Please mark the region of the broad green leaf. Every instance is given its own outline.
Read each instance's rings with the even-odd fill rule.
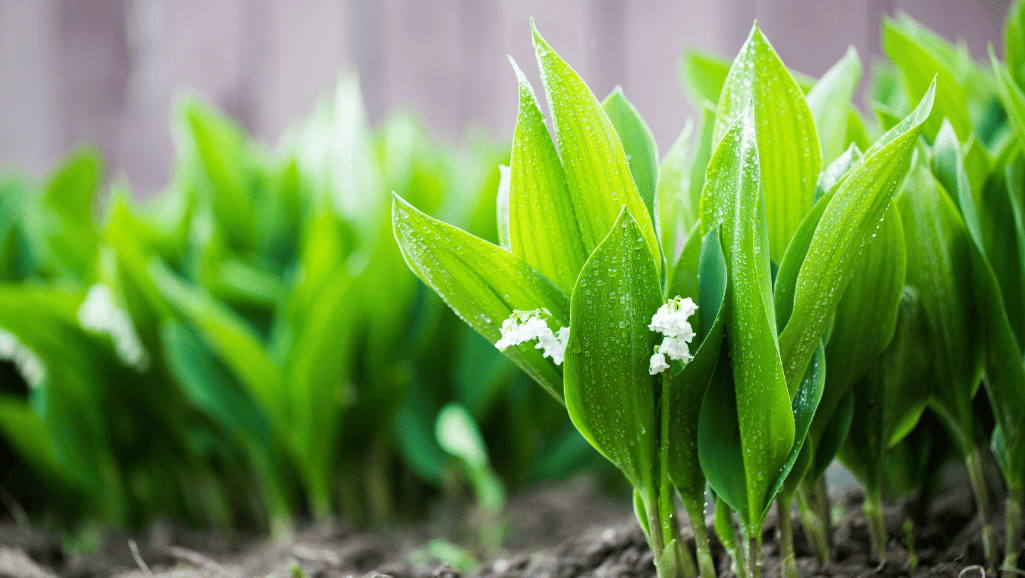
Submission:
[[[1025,330],[1025,275],[1021,232],[1023,220],[1019,189],[1008,186],[1006,171],[996,171],[978,193],[974,194],[968,178],[961,147],[952,128],[945,121],[934,142],[932,167],[934,175],[958,207],[972,241],[996,276],[1011,326],[1018,336]]]
[[[713,103],[718,102],[720,94],[730,68],[730,62],[722,57],[695,49],[690,48],[685,50],[681,58],[679,74],[684,87],[689,94],[692,102],[697,105],[705,101]]]
[[[1009,301],[1020,301],[1022,293],[1022,258],[1020,254],[1021,207],[1017,196],[1020,190],[1014,186],[988,187],[983,192],[982,220],[977,216],[960,149],[952,130],[941,130],[934,145],[935,171],[938,179],[951,193],[955,191],[968,234],[972,242],[971,259],[972,289],[980,325],[978,337],[984,342],[986,377],[985,384],[1002,437],[1002,444],[1005,454],[999,457],[1011,477],[1008,481],[1020,483],[1025,462],[1025,371],[1013,329],[1012,314],[1021,314],[1021,304]]]
[[[906,18],[899,21],[884,17],[882,37],[883,50],[899,68],[912,100],[921,100],[935,81],[935,106],[924,128],[925,134],[931,137],[936,134],[944,117],[948,118],[961,139],[965,140],[973,127],[968,112],[967,93],[943,60],[916,32],[917,25]]]
[[[202,287],[189,284],[167,268],[159,259],[155,258],[147,266],[150,275],[161,294],[178,314],[185,320],[262,407],[276,424],[286,424],[284,392],[281,387],[282,379],[281,369],[275,366],[268,356],[254,328],[234,311],[215,299]]]
[[[697,347],[692,360],[670,379],[667,401],[671,404],[669,428],[669,477],[683,496],[704,496],[705,478],[700,465],[698,447],[698,427],[701,403],[720,356],[723,340],[723,329],[725,322],[725,301],[728,275],[725,259],[719,241],[718,231],[714,230],[706,234],[701,244],[697,290],[694,295],[683,292],[671,293],[672,296],[692,297],[698,305],[699,324],[697,328]]]
[[[993,51],[992,45],[989,45],[989,55],[997,86],[1003,106],[1006,111],[1011,126],[1019,142],[1025,142],[1025,92],[1023,92],[1022,86],[1017,84],[1003,64],[998,61]]]
[[[679,74],[682,84],[690,96],[692,103],[699,107],[705,101],[712,103],[717,103],[730,68],[730,61],[717,55],[691,48],[687,48],[681,57]],[[789,71],[804,93],[808,94],[816,82],[815,78],[793,71]]]
[[[818,138],[823,163],[830,163],[842,153],[848,145],[847,138],[848,115],[851,114],[851,103],[860,79],[862,68],[856,49],[851,45],[842,59],[826,72],[807,95],[807,104],[818,130]]]
[[[566,294],[570,293],[580,270],[589,252],[583,244],[574,203],[567,188],[565,173],[529,83],[518,67],[513,63],[519,84],[519,109],[511,153],[509,191],[509,234],[511,251],[520,256],[559,287]]]
[[[668,265],[675,263],[685,240],[684,236],[697,221],[698,215],[698,206],[690,203],[690,168],[687,163],[693,135],[693,121],[689,118],[684,129],[666,154],[660,165],[654,206],[655,226]]]
[[[826,332],[832,313],[855,271],[865,246],[875,232],[896,189],[907,169],[916,142],[931,108],[933,92],[930,90],[911,114],[872,145],[834,194],[830,197],[807,250],[807,256],[801,263],[795,286],[792,312],[779,338],[780,349],[788,384],[792,390],[803,375],[818,342]]]
[[[699,412],[698,435],[698,452],[701,469],[715,495],[748,524],[752,508],[748,506],[751,492],[748,487],[748,473],[745,465],[744,450],[738,416],[738,406],[733,375],[730,369],[730,356],[726,351],[722,351],[704,395]],[[760,493],[755,496],[759,500],[764,493]],[[760,503],[754,508],[760,511]]]
[[[101,168],[99,154],[91,149],[83,148],[64,159],[50,177],[43,192],[39,208],[42,228],[29,233],[42,236],[43,250],[55,261],[49,265],[56,273],[71,273],[79,277],[86,276],[97,250],[98,235],[94,227],[93,207],[94,195],[99,182]]]
[[[0,393],[0,430],[3,434],[4,441],[48,484],[55,483],[74,487],[75,479],[64,471],[54,452],[49,430],[45,424],[25,400],[5,393]]]
[[[927,169],[920,166],[912,170],[898,203],[904,223],[908,254],[907,283],[916,288],[928,321],[936,354],[935,364],[939,381],[932,396],[941,415],[951,422],[961,451],[970,451],[974,437],[975,417],[971,402],[978,388],[984,365],[985,345],[976,333],[973,295],[972,242],[955,204]]]
[[[869,242],[864,255],[836,308],[835,320],[825,352],[829,370],[827,374],[823,396],[810,434],[816,441],[825,436],[835,418],[836,408],[848,395],[851,386],[865,375],[893,338],[905,280],[907,263],[903,228],[896,205],[892,201],[877,231]],[[827,465],[834,457],[822,455],[822,448],[816,447],[816,465]],[[837,450],[840,444],[834,444],[833,449]]]
[[[809,434],[809,439],[806,444],[814,444],[814,455],[805,477],[810,480],[816,480],[825,473],[828,468],[835,460],[836,456],[848,437],[854,417],[854,389],[849,389],[848,393],[840,402],[834,410],[824,429],[816,435]]]
[[[852,387],[853,401],[852,411],[858,418],[851,421],[847,440],[838,453],[841,460],[869,490],[877,490],[881,485],[888,450],[907,435],[917,422],[931,393],[934,376],[934,360],[929,338],[928,322],[915,289],[909,286],[903,290],[894,336],[887,348],[865,376]]]
[[[566,406],[573,423],[588,441],[622,471],[634,487],[646,495],[654,489],[658,441],[656,416],[655,379],[649,372],[649,361],[657,344],[656,333],[648,329],[651,318],[663,302],[655,261],[631,213],[624,209],[609,235],[594,251],[583,268],[572,296],[572,325],[567,349],[564,379]]]
[[[635,184],[651,215],[655,215],[654,210],[654,198],[659,178],[658,150],[654,137],[636,109],[625,96],[621,87],[617,86],[602,103],[602,107],[608,117],[621,141]]]
[[[801,454],[811,426],[822,396],[826,377],[826,361],[824,348],[820,343],[791,403],[795,428],[794,443],[785,461],[780,468],[762,501],[763,520],[777,493],[784,485]],[[792,484],[787,490],[791,496],[803,473],[799,469],[792,480]],[[809,451],[804,459],[810,459],[810,449]],[[802,464],[803,468],[807,468],[807,464]]]
[[[794,425],[791,404],[777,346],[764,206],[762,199],[753,109],[749,107],[736,120],[721,140],[710,162],[701,201],[701,231],[706,232],[719,227],[725,259],[730,278],[727,300],[726,332],[736,393],[737,413],[746,481],[748,510],[740,513],[749,525],[761,519],[762,501],[774,476],[786,459],[794,443]]]
[[[231,241],[247,248],[257,245],[258,224],[253,221],[254,204],[259,202],[256,191],[258,175],[256,163],[242,130],[234,122],[193,97],[184,99],[179,105],[179,145],[195,156],[191,167],[208,184],[210,204],[219,224],[226,230]]]
[[[862,157],[861,151],[855,143],[851,143],[851,145],[825,168],[820,175],[817,185],[814,198],[816,204],[825,193],[832,191],[840,182],[844,178],[849,175],[850,171]],[[812,212],[816,211],[814,205]]]
[[[569,300],[565,294],[521,258],[500,248],[427,216],[396,196],[393,205],[393,227],[402,255],[413,272],[439,295],[457,315],[493,344],[501,338],[500,327],[513,311],[546,308],[563,327],[569,326]],[[557,399],[562,400],[562,380],[555,365],[530,343],[507,349],[505,353],[515,363]]]
[[[771,259],[779,263],[791,238],[812,206],[815,187],[822,163],[815,123],[803,93],[759,28],[756,23],[748,39],[731,67],[719,98],[712,143],[717,143],[750,102],[753,107],[758,146],[762,186],[764,190]]]
[[[548,99],[568,189],[577,217],[584,246],[587,252],[592,252],[606,236],[619,215],[621,208],[626,206],[637,222],[653,255],[660,255],[660,250],[648,210],[631,173],[625,151],[613,125],[597,100],[580,77],[543,39],[532,22],[535,52]]]

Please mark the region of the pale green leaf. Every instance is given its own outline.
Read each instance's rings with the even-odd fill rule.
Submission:
[[[500,327],[513,311],[546,308],[561,326],[569,326],[569,299],[564,293],[518,256],[427,216],[396,196],[393,205],[393,225],[398,243],[406,262],[416,275],[440,295],[453,311],[492,344],[501,338]],[[510,359],[557,399],[562,400],[562,379],[556,366],[530,343],[505,350]]]
[[[584,246],[577,218],[577,209],[567,187],[564,171],[529,83],[518,67],[513,63],[519,85],[519,109],[511,153],[509,189],[509,222],[508,227],[511,251],[520,256],[569,295],[589,251]]]
[[[816,124],[823,163],[830,163],[840,155],[847,146],[847,136],[848,116],[851,112],[851,103],[860,79],[862,68],[856,49],[851,45],[844,56],[823,75],[807,95],[807,103]]]
[[[660,251],[650,215],[634,181],[623,146],[615,129],[600,104],[580,77],[543,39],[533,27],[534,45],[552,116],[570,197],[573,204],[585,249],[590,252],[605,238],[618,217],[622,207],[626,206],[637,222],[653,254],[658,255]]]
[[[931,108],[933,92],[930,90],[911,114],[872,145],[828,201],[800,267],[794,291],[793,311],[779,338],[781,355],[791,391],[803,374],[816,346],[825,333],[832,313],[855,271],[865,246],[877,228],[909,164],[912,152]]]
[[[802,91],[756,24],[730,69],[719,99],[712,142],[717,144],[749,102],[753,107],[766,211],[771,258],[779,263],[791,238],[812,206],[815,188],[822,162],[815,123]]]
[[[617,86],[602,103],[602,107],[613,126],[622,143],[635,184],[651,215],[654,215],[654,197],[659,177],[658,151],[654,136],[634,106],[625,96],[621,87]]]

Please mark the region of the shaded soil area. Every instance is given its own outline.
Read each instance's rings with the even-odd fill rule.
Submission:
[[[487,550],[488,533],[468,528],[495,528],[471,511],[450,518],[439,516],[430,524],[374,533],[356,533],[340,523],[313,526],[299,532],[287,543],[274,543],[246,535],[188,531],[157,524],[147,532],[133,536],[107,533],[90,555],[71,554],[59,538],[9,523],[0,525],[0,577],[46,578],[55,576],[94,577],[231,578],[257,576],[328,578],[340,577],[371,578],[647,578],[655,576],[652,557],[628,504],[602,496],[586,478],[565,484],[536,488],[513,499],[498,527],[504,528],[503,548]],[[880,566],[869,557],[869,535],[858,492],[851,491],[838,498],[845,512],[835,528],[835,559],[825,567],[816,560],[803,534],[796,512],[792,512],[799,569],[802,576],[890,577],[909,576],[976,578],[984,575],[970,566],[982,563],[980,529],[969,491],[947,493],[924,508],[920,502],[906,501],[887,509],[886,518],[889,540],[886,562]],[[779,576],[774,511],[766,523],[764,555],[767,576]],[[730,560],[718,543],[712,544],[720,575],[729,576]],[[683,535],[692,541],[691,529],[686,527]],[[918,562],[912,570],[910,548]],[[909,537],[908,519],[916,519]]]

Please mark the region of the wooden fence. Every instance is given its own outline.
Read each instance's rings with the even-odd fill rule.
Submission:
[[[619,83],[647,120],[664,151],[693,111],[679,88],[677,68],[681,48],[691,45],[733,57],[756,18],[787,64],[805,73],[820,75],[853,43],[866,62],[879,54],[879,16],[905,11],[948,38],[964,38],[977,58],[984,58],[987,41],[1001,45],[1001,26],[1008,0],[224,0],[0,0],[0,167],[15,162],[36,175],[76,142],[89,141],[100,144],[114,173],[125,173],[141,196],[158,189],[165,182],[173,148],[167,118],[175,93],[189,86],[223,108],[266,141],[274,143],[290,122],[304,116],[319,96],[331,90],[340,70],[358,69],[370,119],[375,122],[394,107],[413,107],[440,138],[457,139],[469,125],[484,125],[495,137],[509,137],[515,120],[516,88],[506,55],[513,55],[540,92],[529,32],[529,17],[601,97]]]

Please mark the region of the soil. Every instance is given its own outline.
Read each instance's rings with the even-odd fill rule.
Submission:
[[[71,554],[57,537],[10,523],[0,523],[0,578],[100,577],[227,578],[257,576],[327,578],[341,577],[376,578],[654,578],[652,556],[627,502],[603,497],[585,477],[565,484],[536,488],[514,498],[504,516],[505,546],[498,554],[480,555],[481,534],[464,529],[478,523],[471,511],[449,520],[440,515],[435,523],[375,533],[356,533],[341,523],[316,525],[299,532],[287,543],[278,544],[247,535],[187,531],[167,525],[155,525],[147,532],[133,536],[108,533],[100,541],[101,547],[91,555]],[[869,557],[868,529],[860,508],[861,498],[855,490],[836,497],[846,511],[834,530],[835,558],[829,565],[820,565],[803,535],[796,511],[792,512],[798,568],[803,577],[891,577],[904,576],[982,578],[982,557],[979,526],[969,491],[948,492],[923,509],[920,502],[906,501],[887,509],[886,518],[889,540],[886,562],[880,566]],[[778,576],[778,551],[774,538],[775,514],[767,520],[763,553],[767,577]],[[458,566],[469,561],[453,543],[469,545],[485,563],[456,569],[437,558]],[[905,520],[917,518],[912,534],[917,566],[910,570]],[[721,576],[731,576],[728,557],[716,541],[713,554]],[[452,532],[455,527],[463,528],[462,535]],[[693,540],[689,526],[683,534]],[[443,536],[453,542],[437,542]]]

